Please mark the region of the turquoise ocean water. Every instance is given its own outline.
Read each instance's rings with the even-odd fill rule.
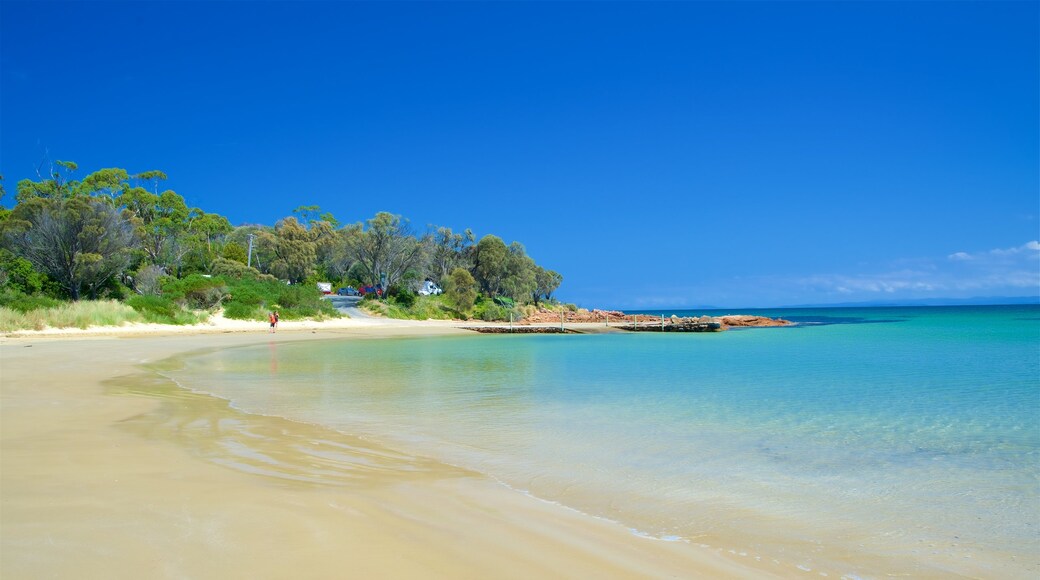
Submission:
[[[772,310],[763,313],[800,322],[793,328],[735,330],[711,334],[505,335],[284,343],[211,352],[191,357],[169,375],[187,388],[224,397],[241,410],[318,424],[482,472],[513,489],[625,525],[637,534],[775,563],[790,571],[865,577],[898,574],[933,576],[1030,577],[1040,566],[1040,306],[997,306],[983,307]]]

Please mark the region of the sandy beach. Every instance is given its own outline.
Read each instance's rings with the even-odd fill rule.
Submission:
[[[157,327],[31,332],[0,339],[0,578],[275,578],[290,577],[489,578],[766,577],[791,574],[720,550],[640,538],[619,524],[597,519],[510,490],[481,475],[314,426],[237,412],[220,399],[186,392],[141,367],[185,352],[271,343],[351,337],[360,340],[404,335],[466,333],[449,323],[358,320],[283,323],[273,336],[260,324],[215,320],[201,327]],[[277,471],[234,461],[221,449],[244,444],[263,456],[279,458]],[[322,470],[309,465],[300,447],[330,449]]]

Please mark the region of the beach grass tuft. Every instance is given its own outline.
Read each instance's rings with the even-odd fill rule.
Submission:
[[[54,307],[36,309],[22,312],[6,307],[0,307],[0,331],[29,330],[41,330],[47,328],[78,328],[83,329],[93,326],[119,326],[129,322],[144,322],[142,315],[129,306],[113,300],[103,300],[101,301],[80,301],[62,304]]]
[[[457,313],[448,306],[443,296],[419,296],[411,295],[403,300],[394,295],[383,301],[372,299],[361,300],[360,307],[369,312],[393,319],[424,320],[432,319],[437,320],[448,320],[458,317]]]

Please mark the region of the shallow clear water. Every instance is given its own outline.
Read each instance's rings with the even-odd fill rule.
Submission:
[[[506,335],[288,343],[220,351],[189,358],[173,376],[184,386],[224,397],[244,411],[283,416],[364,436],[488,474],[515,489],[627,525],[641,534],[719,547],[817,570],[858,573],[865,556],[879,574],[932,568],[977,575],[980,570],[1015,575],[1037,570],[1040,546],[1040,307],[987,307],[788,310],[768,313],[801,322],[796,328],[736,330],[716,334]]]

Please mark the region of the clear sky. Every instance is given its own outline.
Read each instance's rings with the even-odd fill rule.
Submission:
[[[14,185],[45,159],[76,161],[82,175],[104,167],[166,171],[169,187],[203,210],[223,214],[234,224],[273,223],[300,205],[318,204],[344,222],[361,221],[381,210],[402,214],[419,230],[440,225],[521,241],[538,263],[565,275],[559,298],[592,307],[763,306],[944,297],[1040,295],[1040,11],[1038,2],[437,3],[253,2],[26,3],[6,0],[0,6],[0,164],[12,206]]]

